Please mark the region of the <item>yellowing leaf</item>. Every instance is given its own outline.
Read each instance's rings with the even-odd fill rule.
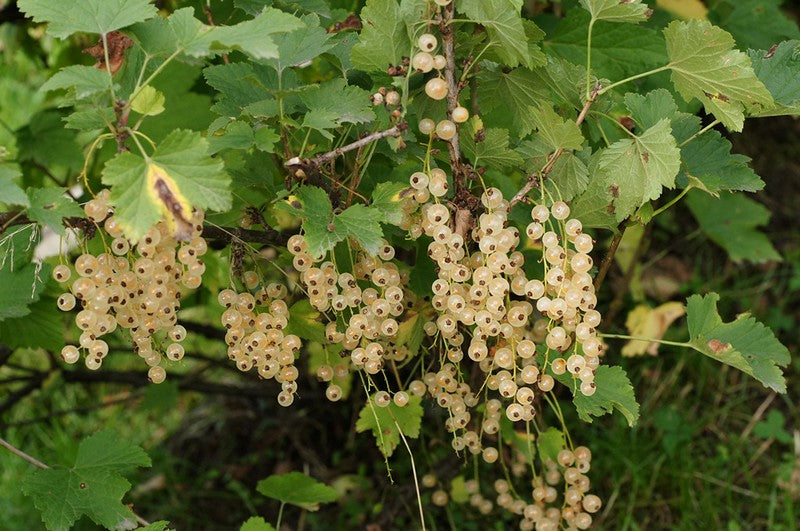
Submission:
[[[165,95],[151,86],[148,85],[139,90],[131,102],[131,109],[143,115],[154,116],[163,113],[164,109]]]
[[[667,302],[655,308],[640,304],[629,313],[626,322],[626,326],[632,336],[656,339],[661,339],[666,331],[673,322],[685,314],[685,308],[683,304],[678,302]],[[623,347],[621,352],[623,356],[638,356],[646,354],[656,355],[660,344],[652,341],[631,340]]]
[[[192,229],[192,215],[191,206],[179,189],[177,184],[165,169],[150,161],[147,165],[147,189],[152,199],[158,206],[167,222],[171,232],[181,241],[186,241],[191,237]]]
[[[656,0],[657,7],[661,8],[671,13],[679,18],[686,19],[706,19],[708,9],[701,0]]]

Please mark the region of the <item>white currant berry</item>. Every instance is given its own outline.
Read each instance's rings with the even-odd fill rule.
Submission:
[[[437,77],[433,77],[425,84],[425,93],[431,98],[435,100],[443,100],[448,94],[448,86],[445,80]]]
[[[456,126],[452,121],[448,120],[442,120],[437,124],[436,129],[437,136],[443,140],[451,140],[455,136],[456,132]]]
[[[429,33],[426,33],[421,35],[418,39],[417,44],[420,50],[424,52],[429,52],[433,51],[436,47],[438,42],[435,36]]]
[[[434,58],[431,54],[426,51],[416,53],[413,57],[411,64],[414,69],[419,71],[423,73],[427,73],[431,71],[434,67],[435,63]]]
[[[467,121],[469,117],[469,111],[465,107],[459,106],[452,110],[451,116],[453,121],[457,123],[462,123]]]

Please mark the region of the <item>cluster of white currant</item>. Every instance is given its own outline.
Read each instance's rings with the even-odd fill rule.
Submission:
[[[423,74],[436,69],[438,74],[427,81],[425,85],[425,92],[427,96],[435,100],[441,100],[447,97],[449,92],[448,82],[442,77],[442,71],[447,65],[446,56],[434,53],[438,45],[438,40],[433,34],[425,33],[418,38],[417,44],[420,51],[413,56],[411,63],[412,67]],[[451,111],[449,119],[444,119],[437,122],[429,118],[423,118],[419,123],[418,127],[423,134],[428,135],[435,133],[441,139],[448,141],[452,139],[457,133],[456,123],[462,123],[467,121],[469,117],[469,112],[465,107],[457,106]]]
[[[81,305],[74,322],[81,331],[79,346],[66,345],[60,355],[68,364],[80,360],[80,349],[85,350],[85,364],[90,369],[97,370],[108,353],[108,344],[101,337],[114,331],[117,326],[129,329],[134,349],[150,367],[147,375],[153,383],[163,382],[167,374],[162,365],[162,354],[172,361],[178,361],[184,357],[184,347],[180,344],[186,336],[186,329],[178,324],[177,317],[183,288],[196,289],[200,285],[205,266],[201,258],[207,249],[206,241],[201,237],[203,212],[196,212],[193,221],[193,231],[189,242],[178,243],[164,220],[151,227],[134,246],[126,239],[109,203],[109,190],[103,190],[83,207],[87,215],[96,225],[102,223],[106,233],[113,239],[107,251],[96,256],[86,253],[77,257],[73,265],[78,275],[71,284],[69,291],[59,296],[57,304],[62,311],[70,311]],[[62,264],[54,267],[53,276],[59,283],[67,283],[72,275],[69,266]]]
[[[297,382],[299,372],[295,364],[296,356],[302,345],[301,339],[296,335],[283,333],[288,324],[289,310],[285,300],[288,291],[284,285],[272,283],[257,290],[254,295],[247,291],[240,293],[232,289],[222,290],[218,295],[218,302],[226,308],[221,317],[221,323],[227,330],[225,339],[229,358],[236,363],[237,368],[243,372],[256,368],[259,376],[265,379],[273,378],[281,384],[282,389],[277,398],[279,404],[285,407],[292,405],[298,387]],[[248,289],[258,288],[258,276],[252,270],[244,273],[245,284]]]
[[[357,250],[352,272],[340,273],[332,261],[324,261],[320,258],[314,259],[308,252],[308,247],[303,235],[294,235],[288,240],[287,247],[293,258],[293,265],[300,274],[300,278],[312,306],[321,312],[331,312],[347,325],[342,332],[337,326],[337,318],[330,319],[326,326],[326,340],[333,344],[341,344],[343,348],[341,355],[348,355],[353,368],[374,375],[382,371],[386,360],[402,361],[407,356],[407,349],[394,345],[400,325],[398,319],[406,310],[407,295],[401,286],[408,280],[391,261],[396,251],[386,241],[375,257]],[[400,389],[393,396],[384,390],[375,396],[376,405],[385,406],[392,400],[401,407],[408,403],[408,394]],[[348,365],[340,364],[333,368],[327,365],[318,370],[317,376],[323,381],[330,382],[334,376],[345,376]],[[342,389],[335,384],[330,384],[325,395],[332,401],[338,401],[342,395]],[[358,281],[368,282],[370,286],[362,289]]]

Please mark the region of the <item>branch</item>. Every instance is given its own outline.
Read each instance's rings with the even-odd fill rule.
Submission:
[[[459,99],[460,89],[455,74],[454,30],[451,22],[454,15],[454,7],[452,2],[442,8],[442,14],[439,23],[446,65],[444,70],[445,80],[448,86],[447,103],[447,111],[448,119],[452,120],[452,111],[459,106]],[[460,125],[454,122],[456,129],[455,135],[448,143],[448,147],[454,182],[454,197],[458,198],[466,188],[465,176],[461,163],[461,159],[459,135]]]
[[[41,469],[49,469],[51,467],[10,444],[4,439],[0,438],[0,446],[4,447],[14,454],[37,467]],[[139,524],[146,526],[150,525],[150,523],[136,513],[131,509],[132,514]]]
[[[627,223],[623,223],[618,232],[613,238],[605,255],[601,262],[594,282],[595,292],[598,292],[603,283],[613,261],[614,256],[618,248],[627,227]]]
[[[375,132],[363,137],[358,140],[346,145],[322,154],[310,159],[301,159],[298,157],[294,157],[284,163],[285,167],[309,165],[317,166],[334,159],[347,152],[355,150],[367,145],[374,141],[388,137],[395,137],[400,136],[407,127],[406,122],[401,122],[386,130]]]
[[[536,186],[544,183],[544,180],[549,174],[564,151],[563,147],[549,155],[547,163],[541,171],[529,175],[525,184],[512,198],[508,206],[512,207],[526,198],[527,194]],[[601,87],[597,84],[592,91],[589,98],[585,103],[576,120],[576,125],[580,126],[584,121],[592,104],[595,100]]]
[[[209,225],[204,225],[202,236],[209,240],[215,240],[227,242],[232,242],[236,241],[274,245],[285,245],[288,241],[289,236],[280,232],[273,230],[267,230],[263,231],[246,229],[235,227],[225,227]]]
[[[0,438],[0,446],[3,446],[14,454],[37,467],[43,469],[49,469],[50,467],[37,459],[22,451],[18,449],[9,443],[4,439]]]
[[[179,389],[209,394],[217,394],[233,396],[244,396],[258,398],[265,397],[265,389],[263,385],[231,385],[201,380],[190,379],[181,374],[173,374],[168,377],[177,382]],[[139,386],[151,385],[145,373],[137,371],[101,371],[93,372],[81,370],[62,370],[62,375],[65,382],[86,383],[107,383],[111,382]]]

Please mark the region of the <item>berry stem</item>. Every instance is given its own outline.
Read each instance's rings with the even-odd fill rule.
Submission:
[[[660,339],[643,337],[626,335],[622,334],[598,334],[599,337],[607,338],[624,339],[651,342],[667,345],[681,347],[692,347],[691,343],[685,342],[679,342],[671,341]]]

